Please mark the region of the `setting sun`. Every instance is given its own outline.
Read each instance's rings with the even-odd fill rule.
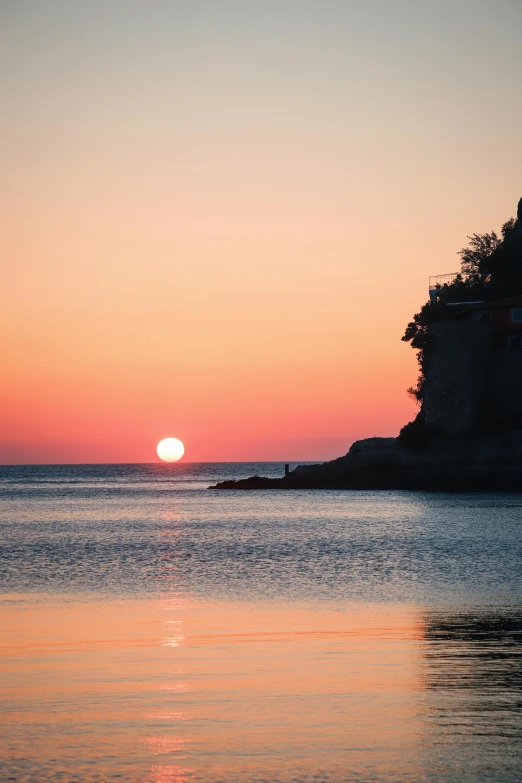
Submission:
[[[168,462],[174,462],[180,460],[185,451],[183,443],[179,439],[173,438],[165,438],[158,443],[157,450],[158,457],[162,460]]]

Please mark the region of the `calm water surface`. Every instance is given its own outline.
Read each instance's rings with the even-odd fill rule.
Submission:
[[[283,465],[173,465],[0,467],[0,574],[2,613],[0,644],[0,779],[8,781],[125,781],[145,783],[326,782],[518,782],[522,774],[522,495],[310,491],[214,492],[205,488],[214,481],[253,474],[282,475]]]

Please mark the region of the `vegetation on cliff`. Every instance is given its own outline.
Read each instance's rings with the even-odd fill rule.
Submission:
[[[474,234],[469,237],[469,245],[458,252],[461,262],[461,271],[450,284],[441,285],[436,302],[427,301],[407,325],[402,340],[410,343],[413,349],[417,351],[417,359],[419,366],[419,374],[416,384],[408,389],[408,393],[422,406],[426,371],[430,356],[430,341],[427,332],[429,325],[437,320],[448,301],[467,301],[471,300],[490,301],[522,293],[522,198],[519,205],[517,222],[511,217],[502,227],[500,236],[494,231],[484,234]]]
[[[254,476],[238,481],[223,482],[212,488],[219,489],[396,489],[453,490],[519,490],[522,485],[522,417],[501,418],[482,404],[492,401],[479,399],[477,415],[465,431],[433,425],[431,417],[426,423],[423,409],[426,375],[434,349],[430,326],[438,322],[447,326],[449,321],[458,321],[468,316],[467,307],[447,306],[480,301],[479,312],[483,309],[482,305],[522,294],[522,198],[518,206],[517,220],[510,219],[503,225],[500,233],[474,234],[470,236],[468,246],[460,250],[461,270],[450,282],[437,288],[435,297],[424,305],[408,325],[402,339],[410,344],[417,352],[419,375],[416,385],[408,390],[420,406],[416,419],[403,427],[398,438],[372,438],[355,442],[345,456],[321,465],[301,465],[280,478]],[[429,385],[426,396],[428,406],[432,389]],[[431,365],[430,382],[436,364]],[[518,411],[518,397],[515,401]]]

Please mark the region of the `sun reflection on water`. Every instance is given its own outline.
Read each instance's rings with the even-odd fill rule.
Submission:
[[[195,780],[204,783],[343,783],[370,780],[374,783],[518,783],[522,778],[521,621],[504,594],[515,603],[520,577],[520,500],[483,500],[404,493],[327,493],[232,496],[174,492],[161,471],[156,485],[125,471],[97,467],[99,496],[79,482],[52,490],[43,482],[26,490],[11,488],[4,499],[5,536],[0,563],[17,594],[3,596],[0,650],[0,761],[16,783],[45,783],[57,779],[95,783],[120,779],[128,783]],[[437,609],[427,607],[422,595],[438,598]],[[11,522],[15,511],[23,522]]]

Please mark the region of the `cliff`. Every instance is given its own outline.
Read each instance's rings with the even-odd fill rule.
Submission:
[[[501,237],[494,233],[469,237],[469,247],[460,251],[462,272],[430,279],[429,299],[408,325],[402,339],[417,351],[420,374],[416,385],[408,390],[420,405],[417,418],[402,428],[399,438],[372,438],[354,443],[346,455],[321,465],[300,466],[280,479],[255,476],[241,481],[221,482],[212,489],[366,489],[483,490],[522,490],[522,324],[522,202],[520,198],[516,220],[510,219],[502,227]]]
[[[286,476],[276,479],[257,476],[242,480],[221,482],[210,488],[226,490],[291,489],[438,490],[452,491],[481,490],[522,490],[522,431],[508,431],[501,434],[471,437],[440,437],[421,450],[408,449],[398,438],[372,438],[355,442],[345,456],[323,464],[298,466]]]

